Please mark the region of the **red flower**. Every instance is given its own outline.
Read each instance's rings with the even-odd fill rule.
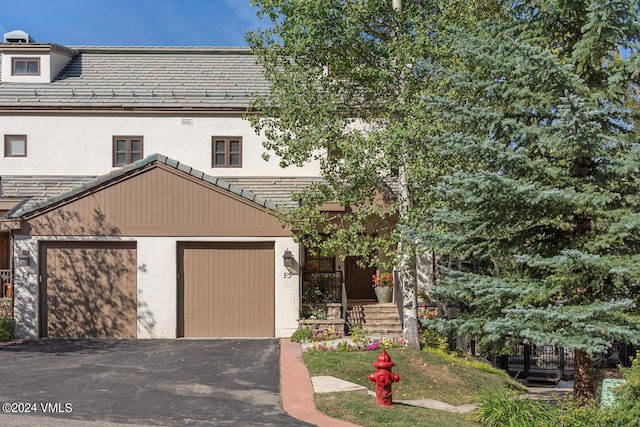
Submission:
[[[380,273],[382,274],[377,274],[372,276],[373,282],[373,287],[384,286],[389,286],[389,287],[393,286],[393,277],[391,273]]]

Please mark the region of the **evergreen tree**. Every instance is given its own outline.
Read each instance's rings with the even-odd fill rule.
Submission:
[[[441,204],[420,235],[426,247],[462,259],[462,271],[446,271],[436,290],[440,296],[460,301],[462,315],[448,323],[461,333],[479,336],[481,345],[489,346],[509,337],[518,342],[571,348],[575,354],[575,396],[580,402],[593,397],[593,357],[606,352],[614,340],[636,344],[640,342],[639,306],[640,276],[640,145],[636,127],[637,109],[629,107],[638,102],[638,2],[625,0],[544,0],[536,2],[504,1],[503,10],[511,17],[505,23],[485,22],[474,30],[457,32],[454,53],[462,67],[440,69],[440,78],[448,83],[448,94],[430,97],[430,110],[440,112],[439,122],[446,124],[437,137],[443,156],[468,159],[441,179],[436,189]]]
[[[429,193],[419,184],[432,182],[438,174],[438,165],[445,164],[429,138],[439,123],[427,106],[427,93],[438,92],[441,82],[433,77],[434,64],[446,64],[453,60],[444,35],[453,19],[462,27],[468,27],[479,17],[495,13],[495,1],[407,1],[403,8],[389,0],[253,0],[260,14],[271,18],[274,27],[250,33],[247,38],[271,85],[270,94],[253,105],[260,114],[252,117],[255,129],[265,133],[267,153],[277,155],[283,166],[303,165],[312,158],[320,162],[324,181],[299,192],[300,208],[284,213],[284,220],[306,244],[342,256],[359,256],[366,264],[394,266],[403,298],[403,334],[408,347],[418,347],[415,259],[415,241],[407,239],[406,232],[430,203]],[[316,209],[327,202],[336,202],[346,210],[332,217]]]

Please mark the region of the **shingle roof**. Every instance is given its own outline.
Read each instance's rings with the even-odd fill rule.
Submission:
[[[155,162],[159,162],[184,172],[218,187],[231,192],[269,209],[288,208],[296,206],[292,199],[292,194],[310,184],[318,181],[322,178],[216,178],[203,173],[175,160],[159,154],[153,154],[136,162],[97,177],[83,176],[2,176],[0,180],[0,197],[24,197],[29,199],[6,214],[6,218],[18,218],[39,209],[78,195],[135,170],[143,168]]]
[[[298,203],[292,199],[292,195],[309,186],[314,183],[323,181],[322,177],[226,177],[223,179],[231,184],[235,184],[241,187],[249,189],[253,192],[273,202],[282,208],[290,208],[297,207]]]
[[[255,57],[248,48],[200,47],[103,47],[69,46],[71,50],[78,52],[56,78],[53,82],[41,84],[0,83],[0,108],[6,107],[22,109],[65,108],[145,108],[177,109],[186,108],[191,110],[206,109],[245,109],[256,94],[265,94],[269,86],[264,77],[262,67],[257,64]]]
[[[94,178],[94,176],[40,176],[10,175],[2,175],[0,178],[0,197],[23,198],[30,198],[36,200],[54,196],[73,189],[86,182]]]

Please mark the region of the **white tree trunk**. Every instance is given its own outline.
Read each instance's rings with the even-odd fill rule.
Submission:
[[[403,338],[406,347],[420,349],[419,338],[417,299],[417,281],[415,244],[408,240],[403,230],[400,230],[401,234],[398,246],[399,261],[397,267],[400,288],[402,292]],[[406,147],[402,147],[399,155],[400,163],[398,176],[400,205],[399,210],[399,224],[408,224],[407,219],[411,210],[410,188],[406,173],[405,162],[405,151]],[[402,8],[402,0],[392,0],[392,8],[399,12]],[[404,79],[399,74],[399,85],[404,89]],[[400,97],[399,104],[404,103]]]
[[[417,303],[417,281],[415,251],[415,245],[411,243],[401,229],[401,237],[398,246],[398,250],[399,258],[397,268],[397,275],[402,293],[403,337],[406,347],[420,349],[419,338],[419,329]],[[401,224],[408,224],[403,219],[407,219],[411,208],[411,201],[409,193],[409,185],[406,176],[405,166],[400,166],[398,175],[400,207],[399,208],[399,220]]]

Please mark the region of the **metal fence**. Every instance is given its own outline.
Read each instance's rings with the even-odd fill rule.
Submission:
[[[342,303],[342,271],[328,271],[304,270],[302,276],[302,303],[306,304],[323,303]]]
[[[12,298],[12,277],[11,270],[0,270],[0,298]]]
[[[574,370],[574,354],[570,349],[557,346],[537,346],[521,344],[514,346],[510,355],[501,357],[500,367],[517,379],[563,380],[569,380],[573,378]],[[620,365],[630,367],[630,360],[635,352],[635,347],[621,343],[614,343],[607,354],[600,355],[594,358],[594,369],[614,368]]]

